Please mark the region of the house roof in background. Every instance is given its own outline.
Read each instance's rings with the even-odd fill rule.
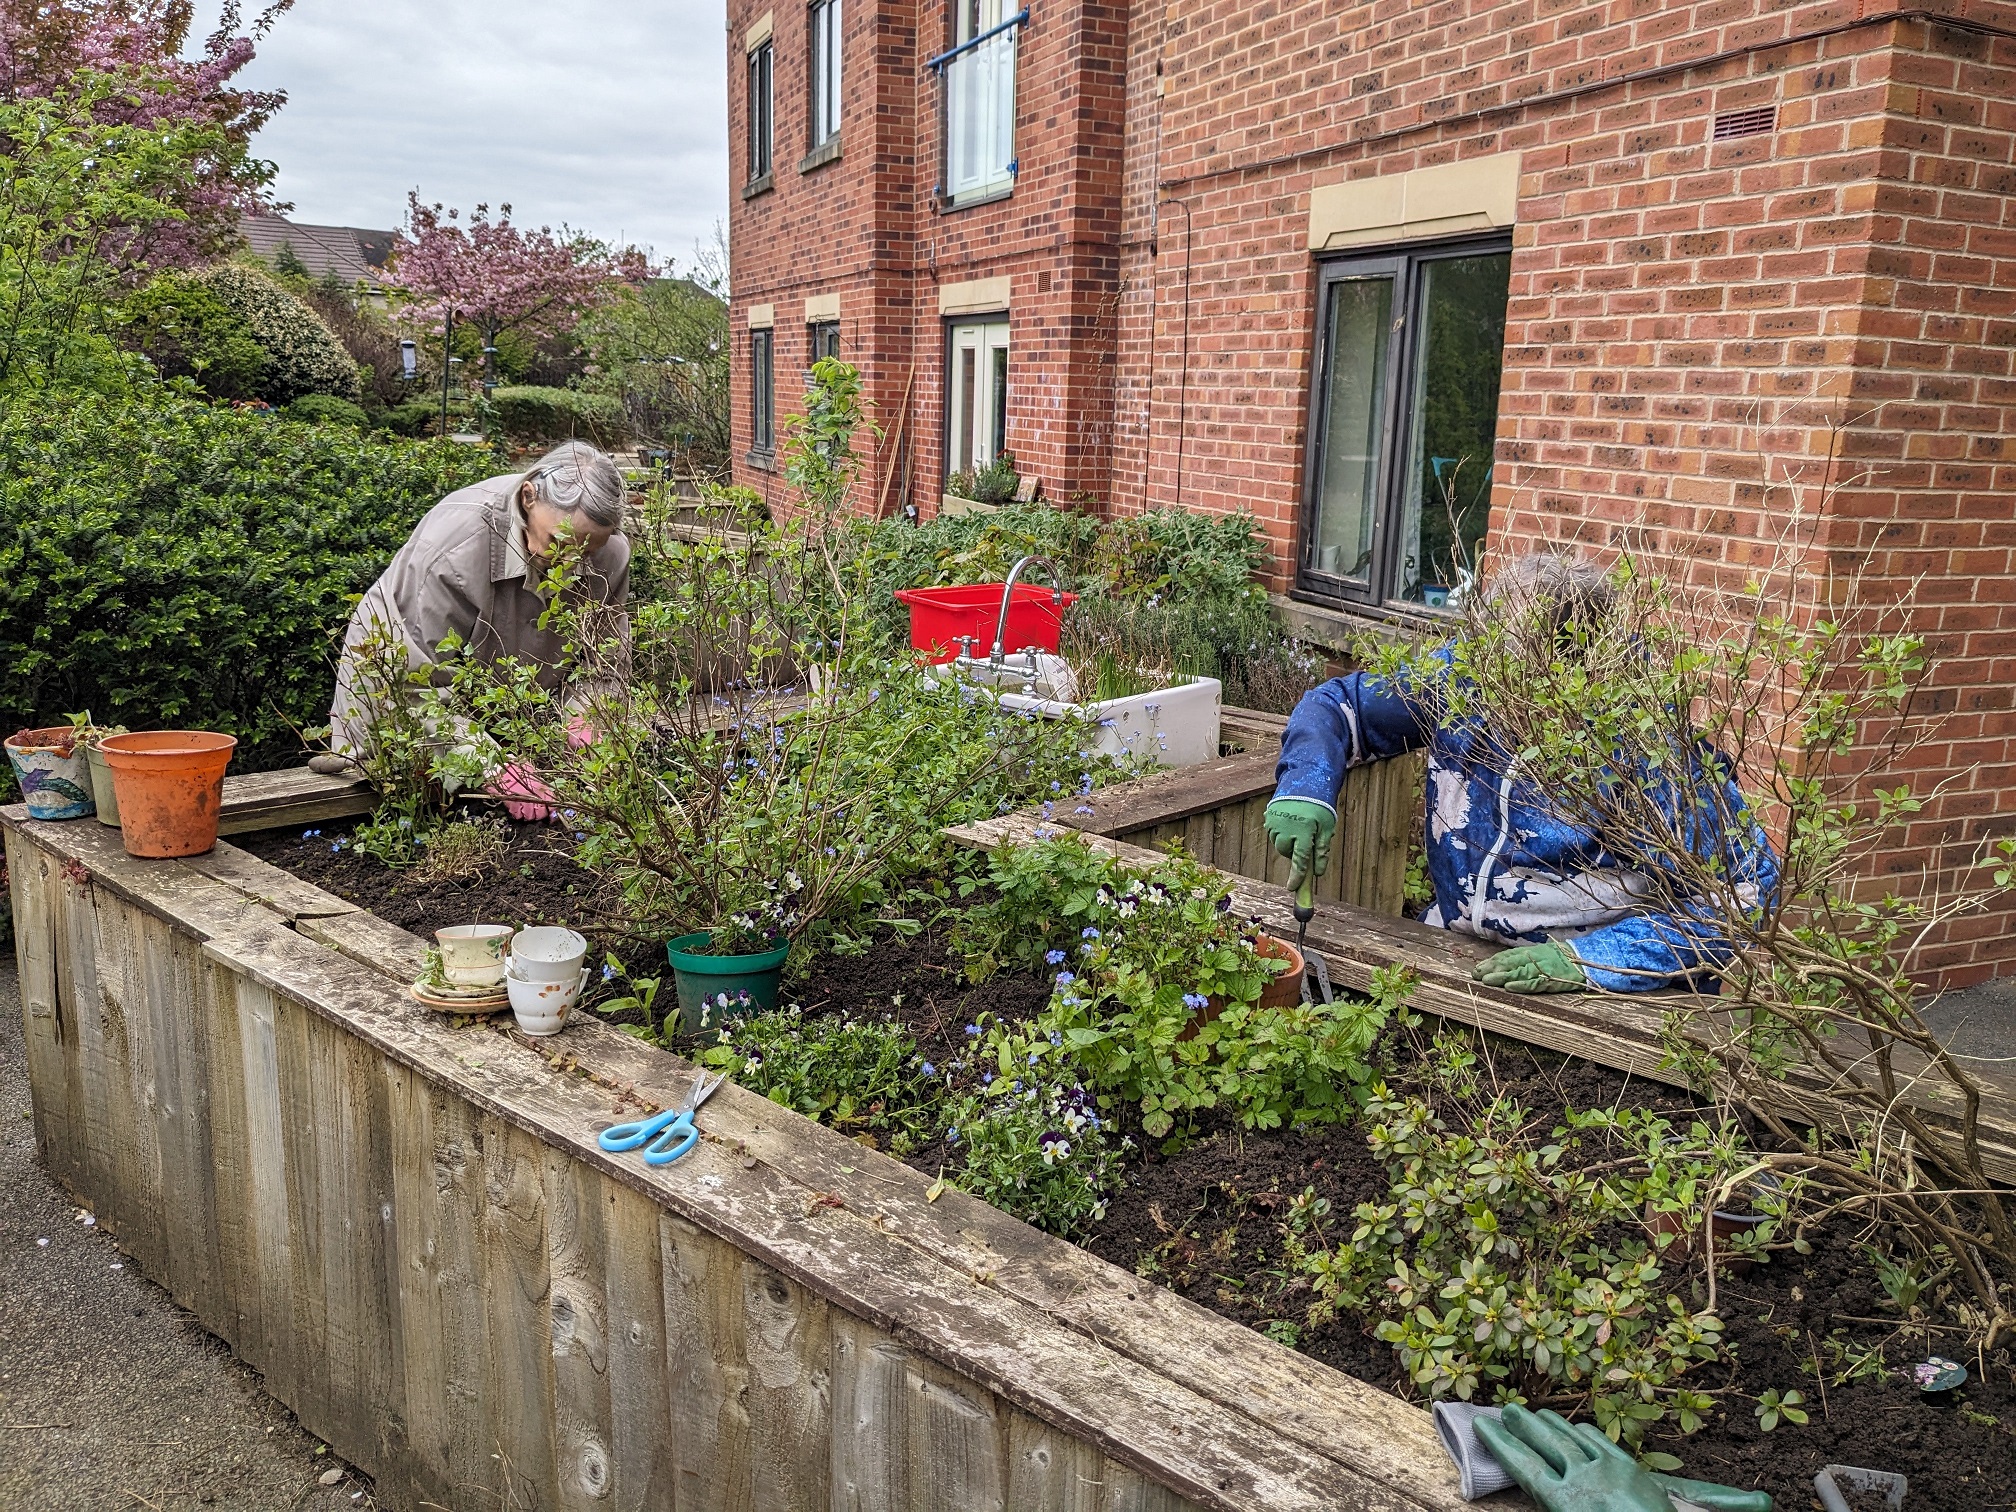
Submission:
[[[240,231],[252,253],[269,263],[277,260],[284,245],[291,245],[296,256],[314,277],[320,278],[332,271],[347,282],[378,283],[395,239],[394,231],[295,223],[274,215],[249,215],[241,218]]]

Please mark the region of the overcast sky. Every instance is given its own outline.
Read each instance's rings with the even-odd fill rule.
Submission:
[[[567,225],[602,238],[627,240],[684,264],[726,213],[727,183],[723,8],[719,0],[299,0],[268,36],[242,82],[287,91],[290,101],[257,139],[257,151],[279,165],[276,193],[297,221],[392,229],[402,221],[408,189],[455,207],[510,202],[520,223]]]

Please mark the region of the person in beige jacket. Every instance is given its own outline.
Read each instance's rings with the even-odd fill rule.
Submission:
[[[376,633],[404,643],[411,670],[439,666],[439,646],[452,635],[461,638],[466,654],[492,663],[512,656],[539,667],[538,684],[555,690],[564,676],[561,635],[538,624],[548,604],[541,587],[554,541],[567,531],[586,545],[582,574],[573,592],[616,607],[627,598],[631,546],[621,531],[625,491],[621,473],[606,455],[586,443],[570,440],[551,451],[526,473],[491,478],[452,493],[430,510],[353,612],[345,640],[331,712],[331,749],[340,760],[364,750],[373,711],[357,684],[357,649]],[[545,818],[550,795],[529,768],[504,760],[487,784],[515,819]],[[577,722],[578,739],[592,739],[592,732]]]

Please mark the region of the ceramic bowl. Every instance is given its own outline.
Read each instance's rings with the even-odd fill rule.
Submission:
[[[582,967],[588,946],[585,938],[575,931],[561,927],[535,927],[520,931],[512,943],[513,973],[527,982],[571,982]]]
[[[552,1035],[564,1028],[584,991],[589,973],[584,966],[572,982],[529,981],[513,973],[506,973],[506,985],[515,1021],[521,1032],[533,1036]]]
[[[459,987],[496,987],[504,981],[505,955],[514,933],[510,926],[498,924],[472,924],[444,928],[434,932],[442,954],[443,972],[450,984]]]

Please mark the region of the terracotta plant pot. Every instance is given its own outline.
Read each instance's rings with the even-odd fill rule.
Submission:
[[[31,817],[40,820],[71,820],[90,816],[94,810],[85,755],[68,726],[25,731],[4,743]]]
[[[202,731],[153,731],[107,736],[99,745],[113,776],[125,848],[130,855],[149,858],[192,856],[209,851],[216,844],[224,775],[237,742],[234,736]]]
[[[1273,980],[1264,986],[1254,1006],[1258,1009],[1277,1009],[1292,1006],[1300,1002],[1306,962],[1302,953],[1293,945],[1274,936],[1263,934],[1256,941],[1256,952],[1264,958],[1286,963]],[[1188,1041],[1222,1013],[1226,1005],[1220,998],[1212,997],[1193,1017],[1178,1037],[1178,1041]]]
[[[116,794],[116,786],[96,740],[90,740],[83,747],[97,816],[100,823],[113,827],[120,827]]]

